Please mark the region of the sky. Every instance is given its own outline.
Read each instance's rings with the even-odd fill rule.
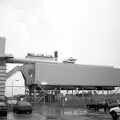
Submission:
[[[48,54],[52,54],[56,50],[58,51],[59,61],[71,57],[76,58],[78,63],[82,64],[105,65],[116,66],[120,66],[120,6],[120,0],[0,0],[0,36],[6,37],[6,53],[11,53],[15,57],[20,58],[24,58],[28,53],[32,53],[41,54],[41,53]]]

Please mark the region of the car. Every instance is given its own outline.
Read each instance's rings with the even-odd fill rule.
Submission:
[[[14,105],[13,110],[13,112],[17,114],[22,113],[27,113],[31,114],[33,109],[32,110],[32,106],[29,102],[25,101],[19,101]]]
[[[110,109],[110,112],[109,110],[111,117],[112,115],[113,120],[118,120],[120,115],[120,103],[119,105]]]
[[[0,96],[0,117],[5,116],[3,117],[7,117],[8,107],[7,100],[5,96]]]

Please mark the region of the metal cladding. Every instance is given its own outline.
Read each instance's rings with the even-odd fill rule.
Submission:
[[[38,84],[42,84],[58,86],[83,86],[90,87],[91,90],[91,86],[106,86],[120,86],[120,69],[116,69],[112,67],[102,66],[83,65],[77,64],[70,64],[60,63],[40,62],[36,62],[34,63],[25,63],[20,71],[23,73],[25,80],[26,85]],[[10,75],[14,74],[15,70],[16,71],[20,69],[14,69],[10,74]],[[9,73],[8,76],[9,78]],[[97,89],[99,89],[98,87]]]
[[[111,67],[97,66],[83,65],[73,64],[55,63],[37,63],[35,67],[35,83],[39,83],[46,82],[46,84],[51,85],[72,85],[95,86],[119,86],[120,81],[120,74],[119,76],[120,70],[116,70],[115,68]]]

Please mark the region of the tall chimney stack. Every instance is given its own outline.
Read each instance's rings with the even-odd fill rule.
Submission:
[[[0,56],[4,56],[5,54],[5,37],[0,37]]]
[[[56,62],[58,59],[58,51],[54,51],[54,55]]]

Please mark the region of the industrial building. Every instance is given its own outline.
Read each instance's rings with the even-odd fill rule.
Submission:
[[[18,75],[20,75],[24,81],[25,94],[31,97],[33,101],[37,102],[41,102],[42,98],[47,99],[47,101],[53,101],[56,99],[52,100],[54,95],[54,97],[56,97],[60,98],[59,101],[61,101],[61,92],[62,90],[66,90],[68,95],[68,90],[77,91],[83,91],[88,90],[88,93],[90,96],[93,91],[96,95],[96,91],[104,90],[111,91],[120,86],[120,69],[112,67],[113,66],[107,66],[87,65],[77,64],[75,63],[76,59],[72,59],[70,58],[61,62],[61,63],[57,61],[58,59],[58,52],[56,51],[54,52],[54,56],[41,54],[42,55],[36,55],[32,53],[28,53],[26,57],[23,59],[17,59],[10,55],[6,55],[4,52],[5,40],[1,38],[0,40],[1,42],[0,46],[2,46],[0,50],[0,95],[4,95],[5,93],[5,88],[7,87],[5,82],[13,78],[17,72],[22,73]],[[21,64],[21,66],[17,66],[11,70],[7,73],[6,70],[6,63],[16,64]],[[80,103],[80,99],[76,98],[78,99],[78,103]],[[118,99],[120,99],[119,97],[118,95]],[[101,97],[103,99],[101,96],[99,99],[99,101]],[[85,101],[83,98],[83,102]]]
[[[36,101],[34,102],[38,102],[42,101],[41,97],[43,97],[45,101],[50,102],[52,98],[50,97],[49,96],[49,100],[45,100],[44,96],[48,96],[48,94],[55,95],[66,92],[65,95],[68,94],[75,94],[81,93],[81,90],[84,94],[88,94],[93,93],[93,94],[98,93],[95,91],[113,91],[115,88],[120,86],[120,69],[115,68],[110,66],[103,66],[87,65],[75,64],[68,62],[69,63],[65,62],[60,63],[56,61],[55,57],[50,57],[50,61],[49,62],[49,57],[43,56],[42,54],[42,62],[41,59],[41,54],[39,58],[38,54],[37,56],[29,54],[28,54],[24,60],[25,62],[22,66],[17,66],[7,73],[7,79],[9,80],[12,76],[18,72],[20,72],[23,77],[24,84],[23,85],[27,88],[29,89],[29,95],[33,96]],[[73,103],[78,104],[86,104],[85,101],[90,102],[89,98],[84,98],[88,100],[80,99],[76,98],[79,100]],[[103,96],[97,96],[97,97],[93,95],[92,99],[93,98],[98,101],[103,101]],[[42,95],[41,90],[43,91],[44,89],[44,95]],[[117,94],[117,101],[120,98]],[[27,63],[28,59],[32,63]],[[111,97],[107,96],[107,98],[105,97],[104,99],[107,99]],[[76,99],[75,95],[72,99]],[[85,93],[86,89],[89,92]],[[12,85],[12,88],[16,88],[15,86],[13,87]],[[71,103],[68,102],[69,106]],[[111,96],[115,98],[116,96]],[[51,58],[54,58],[53,61]],[[20,87],[23,89],[23,86]],[[32,62],[35,61],[35,63]],[[72,93],[69,92],[72,91]]]
[[[48,85],[68,86],[119,86],[120,80],[120,69],[114,68],[115,67],[105,66],[86,65],[77,64],[65,63],[60,63],[56,61],[50,62],[46,61],[48,62],[40,62],[39,60],[40,59],[41,61],[41,55],[38,60],[38,55],[37,57],[37,62],[33,64],[24,64],[21,66],[16,66],[14,69],[9,72],[7,76],[9,77],[10,76],[17,71],[21,71],[22,72],[25,79],[26,85],[36,84],[40,84],[45,83]],[[32,56],[31,55],[31,60],[33,60]],[[29,59],[30,61],[30,57],[29,55]],[[34,55],[34,59],[35,61],[35,57]],[[28,57],[27,55],[27,57],[26,60]],[[42,59],[43,60],[44,56]]]

